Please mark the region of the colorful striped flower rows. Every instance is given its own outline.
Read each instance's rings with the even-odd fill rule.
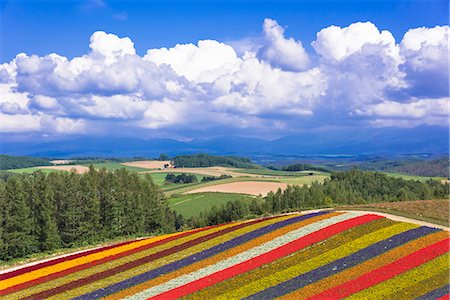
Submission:
[[[448,299],[449,287],[449,235],[447,231],[406,223],[397,222],[370,214],[330,212],[320,212],[304,215],[294,214],[208,227],[164,236],[132,241],[70,255],[0,274],[0,299],[7,299],[171,299],[180,298],[197,299],[338,299],[342,298],[357,299],[388,298]]]

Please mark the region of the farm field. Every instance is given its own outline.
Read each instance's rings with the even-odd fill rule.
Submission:
[[[258,196],[259,195],[265,196],[271,191],[277,191],[279,188],[283,190],[287,187],[287,183],[275,182],[251,181],[246,181],[242,182],[220,183],[214,185],[193,189],[185,193],[190,194],[207,192],[230,193],[246,194]]]
[[[229,175],[233,177],[262,177],[262,175],[246,173],[242,171],[244,169],[238,169],[216,166],[218,167],[210,167],[188,168],[169,168],[161,170],[155,170],[147,172],[149,173],[161,173],[174,171],[180,173],[189,173],[203,175],[212,176]]]
[[[431,179],[434,180],[440,181],[445,180],[447,180],[447,178],[441,177],[428,177],[412,175],[403,174],[395,173],[383,173],[389,176],[400,178],[407,180],[417,180],[423,182],[424,182]]]
[[[205,212],[210,210],[214,206],[218,207],[230,201],[238,201],[249,202],[256,197],[242,194],[230,193],[199,193],[197,194],[189,194],[181,195],[174,197],[168,199],[170,208],[187,218],[194,216],[198,216],[201,212]]]
[[[112,162],[104,162],[102,163],[96,163],[92,164],[96,169],[100,169],[104,168],[108,170],[109,171],[113,171],[119,169],[125,168],[127,170],[131,172],[140,172],[148,170],[144,168],[135,167],[121,164],[122,163]],[[91,165],[89,164],[88,164],[83,165],[88,167]]]
[[[169,161],[163,161],[151,160],[148,160],[144,161],[136,161],[121,163],[121,165],[126,166],[139,168],[146,169],[156,169],[163,168],[165,164],[166,165],[170,165],[172,163]]]
[[[329,173],[316,171],[302,171],[294,172],[284,171],[274,170],[263,168],[259,168],[261,169],[236,169],[233,171],[240,173],[254,174],[258,175],[277,176],[304,176],[310,173],[312,173],[316,175],[329,175]]]
[[[237,298],[258,299],[278,298],[289,299],[331,299],[349,297],[349,299],[391,298],[406,299],[436,299],[448,295],[449,269],[449,232],[429,227],[395,221],[370,213],[346,212],[319,212],[304,215],[291,214],[219,225],[145,239],[128,241],[10,270],[3,271],[0,275],[0,298],[5,299],[29,298],[80,299],[104,298],[109,299],[173,299],[183,297],[190,299],[233,299]]]
[[[36,167],[39,169],[53,171],[51,170],[60,171],[71,171],[75,169],[76,171],[76,173],[81,174],[85,173],[89,171],[89,167],[80,165],[57,165],[53,166],[48,166]]]
[[[54,172],[56,170],[41,169],[37,167],[28,167],[30,168],[26,168],[12,169],[6,170],[7,172],[16,173],[21,173],[30,174],[32,173],[40,170],[46,173]]]
[[[397,215],[442,225],[449,227],[450,205],[450,200],[446,199],[442,199],[440,200],[427,200],[405,201],[398,202],[378,203],[338,207],[338,209],[352,209],[376,211],[384,212]]]

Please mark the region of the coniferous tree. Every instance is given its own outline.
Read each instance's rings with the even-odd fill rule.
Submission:
[[[88,241],[95,241],[99,239],[100,227],[100,203],[98,191],[97,189],[99,180],[98,173],[91,164],[89,171],[81,176],[80,181],[80,193],[79,204],[82,209],[82,213],[81,217],[80,228],[81,233],[84,239]]]
[[[80,197],[80,176],[71,172],[69,173],[63,173],[57,174],[62,178],[58,178],[61,180],[59,188],[55,195],[57,204],[59,202],[58,225],[61,237],[66,246],[72,246],[84,238],[82,234],[81,226],[82,220],[81,220],[83,212],[79,199]]]
[[[23,257],[37,251],[37,242],[33,234],[32,227],[33,225],[30,208],[28,205],[27,196],[22,181],[17,177],[10,177],[6,183],[5,189],[4,222],[4,240],[6,245],[5,258]]]
[[[55,249],[61,247],[61,238],[58,229],[56,217],[56,207],[54,193],[44,173],[42,172],[35,172],[32,176],[28,178],[29,186],[30,206],[32,210],[33,220],[35,225],[34,229],[35,235],[39,243],[40,249],[44,251]]]

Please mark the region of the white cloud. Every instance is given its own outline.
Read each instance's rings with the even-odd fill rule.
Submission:
[[[258,57],[269,62],[272,66],[282,68],[280,69],[291,71],[300,71],[306,69],[310,62],[309,57],[302,45],[301,41],[296,41],[292,38],[285,38],[284,33],[285,30],[274,20],[266,18],[263,25],[264,37],[264,45],[258,50]]]
[[[399,127],[410,127],[417,126],[422,124],[442,126],[447,126],[450,113],[449,104],[450,106],[450,98],[446,97],[447,98],[431,99],[412,99],[407,103],[401,103],[393,101],[385,101],[365,107],[364,109],[356,110],[355,114],[362,116],[370,117],[370,123],[375,126],[386,127],[394,126]]]
[[[374,46],[385,55],[392,57],[396,62],[400,60],[398,47],[396,45],[393,35],[387,30],[380,31],[372,22],[358,22],[352,24],[347,27],[343,28],[336,26],[331,26],[323,29],[317,33],[317,38],[312,44],[317,53],[325,59],[340,61],[348,57],[353,54],[362,53],[366,51],[372,52],[369,49]]]
[[[108,34],[102,31],[98,31],[93,33],[90,39],[90,43],[89,47],[91,48],[93,52],[103,55],[106,59],[105,58],[106,63],[110,63],[115,61],[118,57],[122,57],[126,55],[135,55],[136,53],[134,48],[134,44],[129,37],[121,38],[113,34]]]
[[[86,121],[77,119],[55,117],[50,115],[38,114],[17,114],[13,115],[0,113],[0,130],[4,133],[26,133],[31,132],[52,133],[73,134],[86,133],[87,127]],[[94,130],[90,130],[91,134]]]
[[[410,29],[399,45],[389,31],[380,31],[373,23],[355,23],[343,28],[332,26],[321,30],[312,44],[319,59],[311,60],[299,40],[284,37],[284,29],[275,20],[265,19],[263,27],[263,36],[250,39],[243,54],[224,43],[212,40],[202,40],[195,44],[180,44],[171,48],[149,49],[144,57],[138,55],[130,38],[99,32],[93,34],[90,41],[91,51],[81,56],[70,59],[54,53],[43,56],[20,54],[10,62],[0,65],[0,78],[2,130],[6,132],[81,133],[91,130],[108,132],[123,128],[131,132],[145,130],[180,129],[185,132],[192,130],[207,131],[211,128],[270,130],[296,129],[306,124],[318,127],[350,122],[378,126],[395,125],[396,119],[399,126],[427,124],[441,124],[448,116],[448,26]]]
[[[326,86],[326,82],[324,76],[318,68],[311,69],[304,72],[286,72],[279,69],[274,69],[268,64],[259,60],[253,56],[245,56],[239,71],[231,75],[222,77],[215,82],[215,86],[220,95],[214,101],[214,105],[217,109],[222,110],[238,111],[242,113],[253,114],[272,112],[280,112],[287,109],[292,112],[294,107],[298,111],[306,111],[310,112],[315,106],[319,98],[325,94]]]
[[[172,48],[150,49],[144,57],[145,60],[156,63],[157,65],[166,64],[172,67],[178,75],[187,77],[187,79],[199,82],[212,82],[222,75],[236,71],[240,62],[234,50],[231,46],[212,40],[200,40],[197,45],[191,44],[179,44]]]
[[[426,28],[422,27],[408,30],[404,36],[400,44],[401,53],[405,60],[403,68],[407,74],[407,80],[410,87],[409,93],[415,96],[423,96],[432,95],[438,97],[448,95],[449,67],[449,26],[437,26],[433,28]]]

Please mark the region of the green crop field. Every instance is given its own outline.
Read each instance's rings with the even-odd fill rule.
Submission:
[[[439,180],[445,180],[448,178],[440,177],[428,177],[412,175],[403,174],[395,173],[383,173],[389,176],[400,178],[407,180],[417,180],[423,182],[424,182],[430,179],[441,181]]]
[[[105,162],[101,163],[97,163],[91,164],[95,167],[93,168],[100,169],[105,168],[109,171],[113,171],[115,170],[124,168],[129,171],[136,172],[141,172],[148,171],[148,169],[136,167],[122,165],[122,164],[115,162]],[[90,164],[82,164],[85,166],[90,166]]]
[[[23,173],[30,174],[36,171],[41,171],[45,173],[49,173],[52,172],[57,171],[59,170],[42,169],[35,167],[28,167],[30,168],[26,168],[14,169],[6,170],[4,171],[15,173]]]
[[[283,171],[268,169],[263,168],[259,169],[229,169],[235,172],[242,173],[270,176],[281,176],[296,177],[305,176],[309,174],[310,173],[327,175],[325,174],[329,174],[325,172],[313,171],[301,171],[295,172]]]
[[[202,212],[206,212],[210,210],[214,205],[218,207],[227,202],[236,200],[240,201],[249,202],[256,197],[253,196],[240,194],[224,193],[212,193],[207,193],[189,194],[181,195],[169,198],[169,206],[178,213],[182,215],[187,218],[194,216],[198,216]]]
[[[301,185],[299,186],[306,185],[304,184],[309,185],[316,181],[320,183],[322,183],[325,179],[330,177],[327,175],[313,175],[309,176],[289,177],[277,178],[277,181],[285,183],[292,185]]]

